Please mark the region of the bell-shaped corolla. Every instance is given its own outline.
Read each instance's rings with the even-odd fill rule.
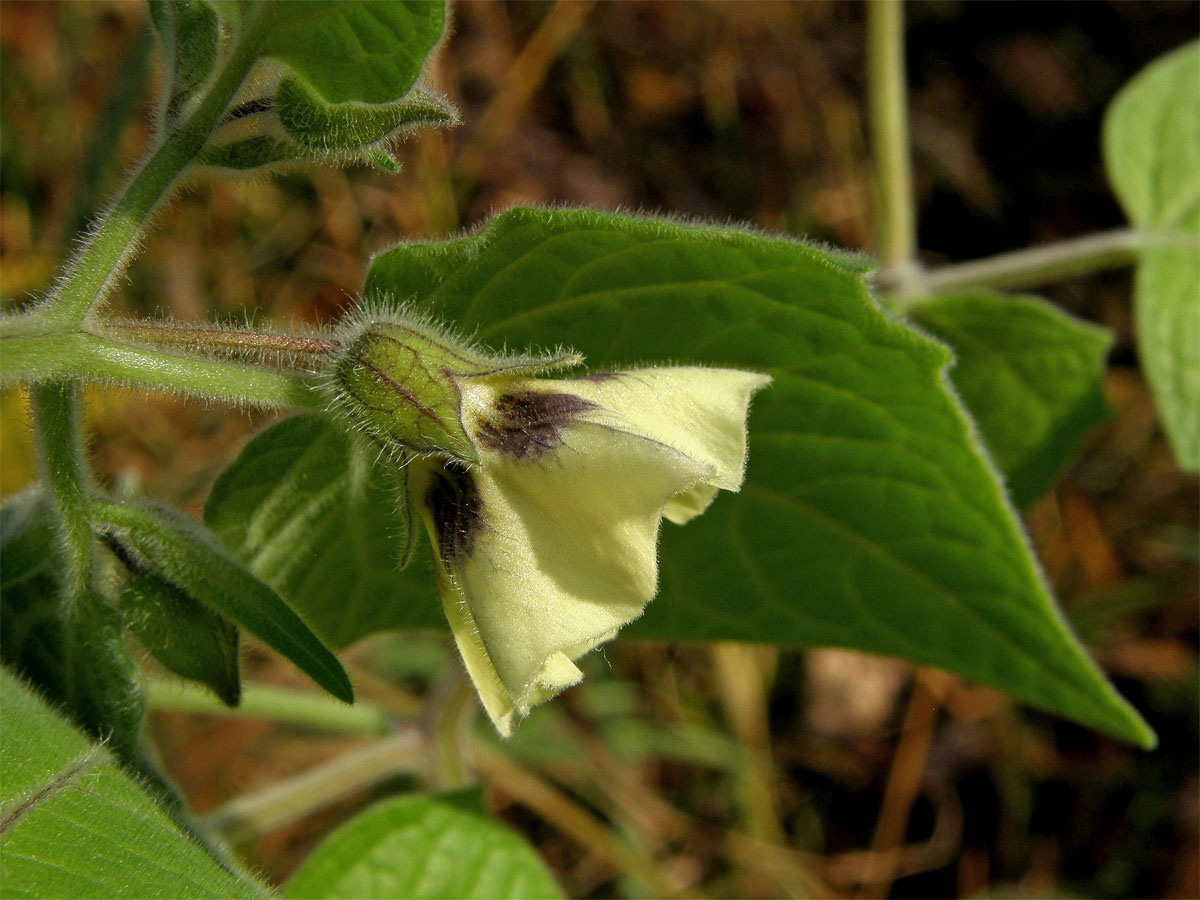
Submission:
[[[372,343],[346,371],[358,372],[357,397],[369,396],[372,410],[401,410],[361,423],[386,444],[410,447],[409,494],[432,539],[443,606],[467,669],[494,724],[507,736],[519,716],[582,679],[575,661],[641,614],[657,588],[657,540],[662,517],[680,525],[702,512],[720,491],[740,489],[746,460],[746,420],[751,396],[770,382],[769,376],[738,370],[697,367],[657,367],[563,379],[537,378],[525,373],[576,361],[570,355],[510,362],[440,345],[444,338],[419,329],[417,340],[408,342],[393,325],[373,329]],[[404,380],[415,375],[427,394],[416,396]],[[421,355],[431,344],[441,349]]]

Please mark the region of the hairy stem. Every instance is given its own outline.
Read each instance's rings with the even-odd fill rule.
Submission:
[[[196,353],[228,356],[233,358],[276,359],[282,363],[303,361],[307,357],[326,355],[337,350],[341,345],[337,340],[311,335],[293,335],[277,333],[262,333],[232,328],[194,326],[152,322],[132,322],[120,320],[105,320],[102,325],[104,333],[118,339],[161,347],[176,348]]]
[[[59,538],[65,563],[63,581],[66,600],[72,604],[89,590],[93,541],[88,509],[88,497],[92,490],[92,483],[84,457],[78,383],[67,381],[53,381],[31,386],[30,397],[41,480],[53,499],[59,523]]]
[[[383,709],[368,703],[358,702],[351,706],[314,693],[286,689],[264,684],[251,683],[244,685],[240,704],[234,708],[228,707],[207,690],[194,683],[175,680],[153,679],[145,683],[147,704],[150,708],[212,715],[256,717],[329,733],[348,735],[383,736],[390,734],[394,728],[393,717]]]
[[[411,726],[387,738],[374,742],[256,792],[238,797],[204,817],[203,824],[220,832],[233,844],[239,844],[317,811],[346,796],[401,774],[423,774],[428,760],[428,752],[420,732]]]
[[[326,402],[317,388],[318,377],[310,374],[278,371],[265,367],[185,355],[127,344],[85,332],[70,332],[35,336],[7,335],[0,344],[3,360],[3,383],[44,381],[67,378],[85,378],[183,394],[200,398],[273,409],[288,408],[323,409]]]
[[[78,325],[99,305],[129,263],[154,212],[170,193],[180,176],[200,151],[256,58],[254,40],[242,40],[235,48],[230,58],[196,110],[178,130],[171,133],[137,167],[118,200],[98,221],[80,251],[68,262],[59,278],[33,315],[46,330],[68,329]]]
[[[878,250],[884,273],[892,273],[892,278],[902,284],[915,268],[916,241],[915,208],[912,180],[906,95],[903,11],[901,0],[869,0],[867,7],[868,94],[873,156],[877,185],[876,233]]]
[[[951,265],[925,273],[920,280],[921,286],[930,294],[986,288],[1025,288],[1109,269],[1126,267],[1135,264],[1140,251],[1148,246],[1171,243],[1171,236],[1157,236],[1130,229],[1118,229],[1036,247],[1027,248],[963,263]]]

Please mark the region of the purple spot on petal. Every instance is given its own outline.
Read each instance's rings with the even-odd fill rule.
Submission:
[[[485,448],[517,458],[536,457],[561,445],[560,427],[570,423],[575,416],[595,408],[595,403],[571,394],[528,391],[520,393],[500,396],[494,406],[495,420],[480,425],[476,437]]]
[[[437,537],[438,551],[444,563],[448,565],[452,560],[469,552],[474,539],[483,524],[484,509],[478,490],[470,472],[448,464],[434,472],[426,497]]]

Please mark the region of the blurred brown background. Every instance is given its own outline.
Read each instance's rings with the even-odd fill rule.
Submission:
[[[590,660],[586,684],[533,715],[499,756],[480,756],[489,805],[532,840],[572,896],[1198,896],[1198,884],[1197,483],[1176,471],[1140,375],[1131,337],[1128,273],[1108,273],[1048,288],[1047,297],[1118,334],[1106,388],[1115,411],[1059,485],[1028,516],[1035,544],[1069,617],[1120,688],[1160,732],[1161,748],[1144,754],[942,675],[855,654],[617,642]],[[112,305],[117,312],[327,322],[360,287],[370,253],[404,239],[439,238],[515,203],[592,205],[739,221],[853,248],[870,249],[873,197],[863,110],[863,5],[855,3],[578,3],[460,3],[434,81],[461,109],[465,125],[400,145],[401,175],[324,171],[244,181],[201,181],[168,209]],[[921,244],[927,263],[961,260],[1123,224],[1103,177],[1098,141],[1102,111],[1120,86],[1152,59],[1196,36],[1200,10],[1194,2],[996,3],[930,2],[909,6],[909,73]],[[0,2],[0,290],[6,302],[23,303],[47,285],[66,242],[121,178],[96,145],[134,160],[148,139],[153,57],[144,7],[138,2],[40,3]],[[215,475],[265,417],[111,389],[94,392],[88,417],[98,472],[197,512]],[[168,768],[201,813],[363,743],[260,721],[156,712],[152,725]],[[424,711],[455,664],[443,636],[408,635],[369,642],[347,654],[362,696],[403,716]],[[245,843],[245,854],[273,880],[282,880],[328,829],[374,797],[415,783],[402,777]],[[33,475],[19,394],[3,395],[0,490],[8,496]],[[304,687],[282,663],[251,649],[247,669],[254,679]]]

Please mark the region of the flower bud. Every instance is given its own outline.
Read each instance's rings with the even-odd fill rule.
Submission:
[[[356,425],[381,442],[396,459],[430,455],[448,457],[469,464],[478,463],[478,453],[463,416],[463,385],[466,380],[505,374],[537,372],[579,363],[580,358],[573,354],[542,357],[500,357],[485,353],[423,321],[407,321],[401,316],[394,319],[368,318],[349,327],[332,369],[335,403]]]

